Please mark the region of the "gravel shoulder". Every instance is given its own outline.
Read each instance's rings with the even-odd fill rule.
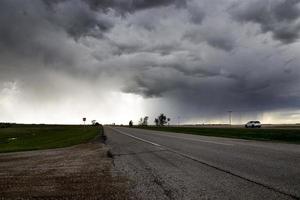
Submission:
[[[4,153],[0,154],[0,199],[104,199],[108,200],[113,199],[128,199],[133,196],[127,192],[128,179],[112,172],[112,159],[107,156],[108,148],[103,144],[97,141],[90,143],[78,145],[72,147],[56,149],[24,152],[12,153]]]

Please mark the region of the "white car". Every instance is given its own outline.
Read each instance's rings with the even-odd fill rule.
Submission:
[[[258,121],[249,121],[246,125],[245,123],[245,127],[248,128],[261,128],[261,123]]]

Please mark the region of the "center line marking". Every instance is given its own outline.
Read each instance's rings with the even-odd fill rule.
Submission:
[[[110,127],[112,129],[115,131],[125,135],[141,141],[151,144],[155,146],[162,147],[162,146],[158,144],[144,139],[134,136],[130,134],[128,134],[124,132]]]
[[[198,139],[188,138],[184,138],[175,136],[171,136],[164,133],[163,134],[153,133],[151,132],[150,134],[161,136],[173,138],[185,140],[196,141],[200,142],[209,143],[224,145],[229,146],[234,146],[234,144],[232,144],[220,142],[211,141]]]

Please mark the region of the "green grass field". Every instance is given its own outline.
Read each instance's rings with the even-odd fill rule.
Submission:
[[[0,128],[0,152],[13,152],[18,151],[33,150],[54,148],[65,147],[77,144],[86,142],[96,137],[102,131],[102,127],[88,126],[84,127],[79,125],[19,125],[17,124],[7,128]]]
[[[147,127],[136,127],[138,128],[142,128],[159,131],[175,132],[180,133],[199,135],[209,136],[222,137],[242,139],[253,140],[270,141],[283,142],[300,144],[300,129],[266,129],[260,128],[262,129],[230,128],[213,128],[191,127],[161,127],[149,126]]]

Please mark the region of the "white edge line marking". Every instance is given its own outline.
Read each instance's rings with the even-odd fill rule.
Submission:
[[[113,129],[113,130],[125,135],[136,139],[147,143],[151,144],[155,146],[162,147],[162,146],[156,143],[146,140],[143,139],[132,135],[124,132],[117,129],[116,129],[109,127],[112,129]]]
[[[173,138],[185,140],[195,141],[207,143],[219,144],[222,145],[233,146],[236,144],[229,144],[221,142],[217,142],[204,140],[199,139],[185,138],[175,136],[171,136],[164,133],[162,133],[160,134],[151,132],[150,134],[162,136]]]
[[[230,144],[219,142],[210,141],[198,139],[186,138],[178,137],[160,133],[161,134],[151,132],[151,134],[156,135],[172,138],[180,139],[183,140],[194,141],[208,143],[223,145],[230,146],[234,146],[234,144]],[[160,145],[159,144],[148,141],[126,133],[117,129],[117,130],[111,127],[109,127],[116,131],[119,131],[121,134],[121,132],[126,135],[134,138],[148,143],[153,144],[156,146],[162,146]]]
[[[185,140],[195,141],[207,143],[217,144],[221,145],[234,146],[234,144],[230,144],[219,142],[210,141],[198,139],[187,138],[183,138],[174,136],[164,135],[164,136],[172,138],[180,139]]]
[[[125,135],[133,138],[137,140],[144,141],[142,142],[148,143],[155,146],[161,147],[169,151],[180,155],[184,157],[186,157],[195,161],[201,162],[201,163],[205,161],[203,161],[187,154],[182,153],[167,147],[162,145],[160,145],[156,143],[151,142],[147,140],[140,138],[124,132],[114,128],[110,127],[108,127],[115,131]]]

